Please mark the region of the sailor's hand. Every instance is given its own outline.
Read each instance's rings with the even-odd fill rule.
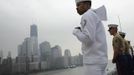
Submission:
[[[79,29],[81,32],[81,27],[75,27],[75,29]]]
[[[81,27],[75,27],[75,29],[80,29],[81,31]]]
[[[73,35],[77,35],[81,32],[81,28],[79,27],[75,27],[73,31]]]

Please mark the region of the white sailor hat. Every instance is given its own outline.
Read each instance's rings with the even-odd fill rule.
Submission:
[[[108,26],[109,28],[114,27],[118,27],[118,25],[116,24],[109,24]]]
[[[126,33],[120,31],[119,34],[122,35],[126,35]]]
[[[85,1],[92,1],[90,0],[75,0],[76,4],[77,3]]]
[[[108,25],[109,29],[108,31],[110,31],[112,27],[113,28],[117,28],[119,26],[116,24],[110,24]]]

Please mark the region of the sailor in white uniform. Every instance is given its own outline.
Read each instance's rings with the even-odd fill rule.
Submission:
[[[104,6],[100,7],[101,8],[94,10],[89,8],[91,8],[91,0],[76,0],[76,4],[77,8],[76,7],[78,14],[82,15],[81,22],[81,26],[79,27],[75,27],[75,30],[74,28],[73,33],[78,39],[82,44],[83,59],[84,69],[84,75],[106,75],[105,71],[108,61],[107,51],[107,47],[105,31],[103,25],[101,21],[104,20],[106,20],[106,11]]]

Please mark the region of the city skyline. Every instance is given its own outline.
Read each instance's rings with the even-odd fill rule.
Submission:
[[[57,45],[61,46],[62,50],[69,49],[70,50],[72,55],[76,55],[81,52],[81,43],[72,35],[72,31],[76,26],[80,26],[80,20],[81,16],[78,15],[76,11],[75,0],[57,0],[59,1],[53,0],[25,0],[27,1],[21,0],[11,0],[13,1],[5,0],[0,0],[0,26],[0,32],[1,36],[0,37],[0,50],[3,50],[3,55],[7,57],[8,51],[11,51],[14,58],[17,54],[17,47],[26,37],[30,37],[30,25],[32,24],[36,24],[38,28],[38,43],[40,43],[44,41],[49,41],[52,47],[56,45]],[[126,39],[130,40],[132,45],[134,45],[133,35],[134,29],[133,31],[134,26],[134,22],[133,21],[134,17],[133,12],[134,14],[134,10],[130,9],[134,6],[134,1],[130,0],[100,0],[93,0],[92,8],[95,9],[99,7],[104,4],[105,5],[107,10],[108,20],[107,22],[104,22],[104,25],[107,37],[108,51],[109,59],[113,58],[112,57],[113,52],[112,47],[112,38],[108,32],[107,31],[108,29],[107,24],[110,23],[114,23],[119,24],[118,15],[120,18],[122,29],[123,31],[127,33],[126,38]]]
[[[29,37],[26,37],[24,38],[24,41],[22,40],[22,44],[20,44],[18,45],[17,52],[16,56],[11,55],[11,51],[8,51],[8,53],[7,56],[6,55],[4,55],[4,59],[5,57],[9,56],[9,52],[10,52],[10,56],[12,56],[14,59],[16,56],[24,56],[26,54],[24,49],[20,51],[19,51],[21,48],[22,46],[26,44],[26,41],[31,42],[34,41],[35,39],[37,39],[37,42],[38,42],[38,28],[36,24],[32,24],[30,25],[30,34]],[[52,47],[52,50],[53,50],[53,48],[57,47],[56,48],[59,47],[61,49],[61,55],[64,56],[64,51],[66,51],[66,50],[70,50],[66,48],[65,50],[62,50],[62,47],[61,47],[57,44],[57,45],[55,45]],[[43,42],[47,42],[50,43],[49,41],[43,41],[43,42],[41,42],[41,45]],[[3,54],[3,50],[0,50],[2,52],[1,54]],[[38,43],[38,47],[39,47],[40,43]],[[31,48],[27,48],[30,49],[29,51],[31,50]],[[40,51],[40,48],[37,49]],[[29,56],[29,52],[28,52],[28,56]],[[23,54],[20,54],[22,52]],[[75,56],[74,54],[73,56]],[[51,44],[50,44],[51,47]],[[30,43],[29,44],[30,44]],[[36,48],[35,48],[36,49]],[[71,52],[70,52],[71,53]],[[79,53],[78,53],[79,54]],[[19,55],[20,54],[20,55]],[[30,54],[31,55],[31,54]]]

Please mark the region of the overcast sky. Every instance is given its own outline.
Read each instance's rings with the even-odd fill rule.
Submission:
[[[70,49],[72,54],[72,55],[76,55],[81,52],[81,46],[80,42],[76,39],[76,37],[72,35],[73,28],[76,26],[80,26],[80,20],[81,16],[78,15],[75,9],[76,8],[75,4],[75,0],[0,0],[0,50],[3,50],[5,56],[7,55],[8,51],[12,51],[12,55],[14,58],[17,54],[17,46],[22,43],[25,38],[29,37],[30,31],[30,25],[35,24],[38,26],[38,37],[39,43],[46,41],[50,42],[50,43],[52,47],[56,45],[57,45],[61,46],[63,53],[65,49]],[[119,24],[118,17],[119,15],[121,22],[122,30],[127,33],[126,39],[131,40],[133,46],[134,44],[134,39],[133,41],[134,35],[133,36],[134,28],[134,20],[134,11],[133,9],[134,5],[134,1],[132,0],[93,0],[93,4],[92,8],[97,8],[101,6],[101,5],[105,5],[107,10],[108,20],[107,22],[104,22],[104,24],[106,31],[108,46],[108,51],[109,59],[113,58],[112,57],[112,49],[111,42],[112,38],[107,31],[108,27],[107,26],[108,23],[114,23]]]

